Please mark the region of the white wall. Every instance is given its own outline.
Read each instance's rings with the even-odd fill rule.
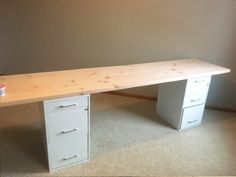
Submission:
[[[235,60],[236,56],[236,0],[20,0],[0,0],[0,24],[3,28],[0,32],[5,45],[1,45],[1,57],[6,61],[2,62],[4,73],[20,73],[67,69],[85,67],[113,65],[146,62],[180,58],[194,57],[231,68],[232,73],[214,77],[209,94],[208,104],[231,108],[236,108],[236,64]],[[156,86],[153,87],[148,87],[127,91],[147,95],[156,96]]]

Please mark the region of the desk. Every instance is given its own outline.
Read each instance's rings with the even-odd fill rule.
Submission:
[[[195,59],[182,59],[167,61],[139,64],[119,66],[101,67],[39,73],[12,75],[0,77],[0,83],[6,85],[6,96],[0,97],[0,107],[35,102],[41,102],[42,108],[42,130],[44,143],[48,158],[49,170],[51,171],[65,166],[83,162],[89,160],[90,142],[90,94],[148,85],[161,84],[159,92],[159,98],[157,106],[157,112],[175,128],[180,130],[200,125],[208,90],[212,75],[227,73],[230,69],[215,65]]]

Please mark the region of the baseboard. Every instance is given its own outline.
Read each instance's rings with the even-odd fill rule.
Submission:
[[[219,111],[228,112],[236,113],[236,109],[234,109],[222,107],[210,105],[206,105],[205,108],[207,109]]]
[[[155,101],[158,99],[155,97],[148,96],[133,94],[127,93],[115,91],[109,91],[111,92],[107,92],[105,93],[115,95],[128,97],[142,99],[148,100]]]
[[[156,97],[147,96],[135,94],[127,93],[116,91],[109,91],[111,92],[107,92],[105,93],[115,95],[129,97],[133,98],[142,99],[154,101],[157,101],[158,98]],[[236,109],[234,109],[222,107],[210,105],[206,105],[205,108],[207,109],[219,111],[228,112],[236,113]]]

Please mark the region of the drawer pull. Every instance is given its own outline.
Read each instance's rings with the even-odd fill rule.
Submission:
[[[196,120],[192,120],[190,121],[186,122],[188,123],[193,123],[198,121]]]
[[[78,130],[78,128],[73,128],[75,129],[61,131],[62,134],[70,133]]]
[[[194,82],[198,83],[205,82],[205,80],[195,80]]]
[[[199,99],[195,99],[191,100],[191,102],[195,102],[200,101],[200,97]]]
[[[68,160],[79,157],[77,155],[73,155],[73,156],[63,158],[62,160],[64,161]]]
[[[75,104],[64,105],[60,105],[59,108],[63,108],[74,107],[78,105],[77,103],[73,103]]]

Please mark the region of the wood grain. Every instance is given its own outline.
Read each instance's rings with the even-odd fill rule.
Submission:
[[[33,102],[57,98],[73,96],[77,95],[90,94],[102,92],[111,91],[128,88],[150,85],[174,81],[203,76],[221,74],[230,72],[230,69],[215,65],[195,59],[180,59],[178,60],[173,60],[158,62],[128,65],[103,67],[79,69],[59,71],[24,74],[4,76],[0,76],[0,83],[6,85],[6,95],[0,98],[0,107]]]

